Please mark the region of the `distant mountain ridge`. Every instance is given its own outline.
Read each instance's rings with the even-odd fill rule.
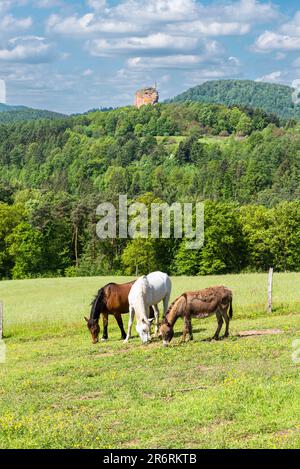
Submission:
[[[295,119],[300,120],[300,105],[293,102],[292,97],[294,89],[285,85],[247,80],[212,80],[191,88],[168,101],[169,102],[181,102],[192,101],[221,104],[228,106],[236,105],[254,108],[259,108],[269,113],[273,113],[284,119]]]
[[[0,123],[9,123],[13,122],[30,120],[45,119],[58,119],[66,117],[66,115],[55,112],[44,110],[35,109],[20,105],[8,105],[0,102]]]

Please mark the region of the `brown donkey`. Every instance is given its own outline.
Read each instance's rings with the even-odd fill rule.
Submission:
[[[162,322],[160,329],[160,334],[162,337],[164,345],[167,346],[172,339],[174,334],[174,326],[178,318],[182,317],[184,321],[183,335],[182,338],[185,341],[193,339],[192,332],[192,325],[191,321],[192,317],[204,318],[216,313],[218,324],[217,329],[212,339],[218,340],[220,331],[222,327],[224,318],[226,326],[224,337],[228,337],[229,333],[229,320],[233,317],[232,300],[232,291],[224,286],[208,287],[202,291],[188,292],[184,293],[171,304]],[[229,307],[229,317],[227,313]]]

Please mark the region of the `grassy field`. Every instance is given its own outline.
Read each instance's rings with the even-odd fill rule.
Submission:
[[[113,318],[110,322],[108,343],[92,344],[82,316],[89,313],[89,303],[98,288],[112,279],[106,278],[80,278],[48,279],[0,282],[0,298],[5,304],[5,341],[7,349],[7,362],[0,365],[0,448],[7,448],[205,448],[300,448],[300,400],[299,365],[292,361],[292,342],[300,337],[300,273],[274,275],[274,313],[266,313],[267,274],[230,275],[223,277],[173,278],[172,299],[185,290],[199,289],[209,285],[224,284],[234,290],[234,317],[231,323],[231,337],[227,340],[212,343],[202,340],[211,337],[216,327],[216,318],[194,320],[194,341],[187,344],[179,344],[182,321],[177,322],[177,333],[169,348],[164,349],[158,339],[143,347],[136,336],[127,346],[120,339],[120,333]],[[236,334],[242,330],[276,328],[283,330],[281,334],[239,338]],[[113,278],[119,283],[126,278]]]
[[[185,136],[173,136],[167,137],[161,136],[157,136],[156,139],[158,143],[163,143],[168,151],[169,155],[171,153],[175,153],[177,150],[180,143],[187,139],[187,137]],[[208,135],[210,136],[204,136],[199,139],[199,141],[203,144],[214,144],[225,145],[231,141],[233,139],[238,139],[235,137],[230,137],[214,136]]]

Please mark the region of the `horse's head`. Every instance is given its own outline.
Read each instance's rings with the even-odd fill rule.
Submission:
[[[100,333],[99,318],[103,308],[103,299],[105,294],[104,292],[104,288],[101,288],[93,300],[91,304],[91,309],[90,318],[89,320],[86,316],[85,319],[87,323],[87,326],[91,333],[92,337],[92,341],[95,345],[98,341],[99,333]]]
[[[148,319],[142,318],[142,320],[136,324],[136,331],[137,331],[140,337],[142,342],[145,343],[149,342],[151,339],[151,321],[152,323],[153,319]]]
[[[92,338],[92,342],[95,344],[97,343],[99,339],[98,339],[100,331],[99,321],[96,319],[89,319],[86,317],[85,316],[86,323],[87,321],[87,326],[91,334]]]
[[[168,346],[174,335],[174,329],[169,323],[165,317],[160,327],[159,335],[162,337],[163,343],[164,346]]]

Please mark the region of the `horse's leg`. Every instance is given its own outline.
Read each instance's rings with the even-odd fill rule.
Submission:
[[[127,335],[124,341],[124,343],[126,343],[128,342],[130,337],[131,337],[131,331],[134,318],[134,313],[135,315],[134,309],[131,305],[129,311],[129,315],[128,330]]]
[[[158,337],[159,327],[159,309],[157,305],[153,305],[155,320],[155,337]]]
[[[219,339],[219,334],[223,324],[223,321],[222,314],[219,309],[217,309],[216,314],[217,319],[218,323],[218,326],[216,331],[212,339],[217,340]]]
[[[227,312],[228,307],[227,309],[227,307],[222,310],[222,315],[225,321],[226,327],[224,335],[224,338],[227,338],[229,335],[229,322],[230,322]]]
[[[126,337],[126,333],[124,329],[123,322],[122,318],[121,313],[116,313],[114,314],[120,330],[121,332],[121,339],[125,339]]]
[[[106,312],[104,312],[102,313],[103,317],[103,332],[102,341],[106,341],[108,338],[108,313]]]

